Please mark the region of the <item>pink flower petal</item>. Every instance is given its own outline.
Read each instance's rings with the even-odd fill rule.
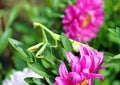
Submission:
[[[64,63],[61,63],[59,69],[60,76],[63,78],[67,78],[68,76],[68,71]]]

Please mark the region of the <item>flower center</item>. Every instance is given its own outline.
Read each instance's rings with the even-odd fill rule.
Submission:
[[[90,14],[86,14],[85,17],[85,18],[82,23],[82,27],[86,27],[90,22],[92,17]]]
[[[86,78],[84,81],[76,85],[87,85],[88,81]]]

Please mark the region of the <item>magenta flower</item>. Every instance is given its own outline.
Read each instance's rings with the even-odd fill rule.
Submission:
[[[69,62],[70,62],[72,69],[73,72],[81,73],[82,72],[84,76],[88,79],[88,85],[93,85],[93,78],[98,78],[102,79],[104,77],[103,74],[98,74],[98,71],[102,68],[104,68],[104,66],[100,66],[103,60],[103,52],[99,52],[96,50],[91,49],[91,48],[86,45],[87,46],[82,46],[81,44],[80,49],[80,56],[81,54],[80,58],[76,56],[75,56],[70,52],[67,53],[67,57]]]
[[[92,50],[90,47],[86,46],[82,46],[81,44],[80,49],[80,55],[81,55],[80,57],[76,56],[75,56],[70,52],[67,53],[67,58],[71,66],[71,70],[69,73],[64,63],[61,63],[60,67],[59,68],[59,72],[60,76],[55,78],[55,83],[52,85],[93,85],[93,79],[95,78],[99,78],[101,79],[105,76],[102,74],[98,74],[98,71],[102,68],[104,67],[99,65],[102,63],[103,59],[103,52],[99,52],[96,50]]]
[[[63,18],[62,22],[64,26],[63,27],[64,31],[65,30],[67,36],[71,38],[72,39],[82,42],[83,40],[88,41],[92,40],[91,39],[91,38],[95,38],[97,33],[99,30],[99,29],[101,26],[104,19],[104,14],[102,6],[103,5],[103,1],[101,0],[77,0],[77,1],[76,5],[68,5],[68,6],[65,11],[66,15]]]
[[[55,78],[56,82],[52,85],[86,85],[86,83],[87,82],[83,81],[84,80],[84,76],[81,74],[76,73],[78,72],[68,72],[68,71],[64,63],[61,63],[59,67],[59,72],[60,76]]]

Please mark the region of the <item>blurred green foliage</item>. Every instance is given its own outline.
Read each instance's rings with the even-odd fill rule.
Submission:
[[[71,4],[75,4],[76,0],[27,0],[2,0],[2,4],[3,8],[1,9],[0,10],[0,56],[0,83],[6,76],[7,78],[7,72],[9,75],[9,73],[12,69],[21,70],[28,65],[26,64],[26,60],[23,56],[11,48],[8,43],[8,38],[12,37],[13,38],[18,40],[22,42],[27,46],[26,48],[36,44],[41,41],[42,41],[42,35],[40,31],[33,29],[32,22],[36,21],[41,23],[54,32],[60,34],[63,32],[61,20],[65,13],[64,14],[64,9],[66,8],[68,3]],[[107,68],[102,70],[101,73],[105,74],[104,82],[100,84],[101,80],[95,80],[95,85],[120,85],[120,77],[119,79],[120,73],[120,62],[119,64],[120,58],[119,56],[120,52],[120,4],[120,0],[104,0],[104,6],[103,6],[105,13],[105,19],[103,25],[100,30],[96,38],[94,39],[90,42],[88,44],[92,47],[99,50],[100,51],[104,51],[105,53],[105,62],[109,62],[112,64],[105,64],[108,66]],[[2,22],[1,21],[3,17],[4,22],[2,25]],[[3,24],[5,26],[3,30],[2,26]],[[117,60],[116,57],[116,55],[117,56]],[[118,61],[117,63],[116,60]]]

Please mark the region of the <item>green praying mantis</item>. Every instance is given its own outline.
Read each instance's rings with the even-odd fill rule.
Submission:
[[[30,51],[30,52],[35,52],[36,51],[38,52],[35,54],[36,57],[40,57],[41,53],[44,51],[47,45],[49,43],[47,38],[46,33],[48,33],[50,37],[51,36],[53,39],[55,43],[55,44],[50,47],[57,47],[58,46],[58,42],[61,39],[61,36],[55,33],[54,33],[44,26],[41,24],[37,22],[35,22],[33,23],[34,28],[38,28],[41,29],[42,32],[42,35],[43,35],[43,42],[40,42],[40,43],[29,48],[28,48],[28,51]],[[80,42],[74,41],[75,40],[69,39],[72,44],[73,47],[73,49],[75,52],[79,52],[79,46],[80,44],[85,45],[81,43]],[[41,48],[40,48],[41,47]],[[39,48],[40,48],[40,49]],[[38,49],[39,49],[39,50]],[[38,51],[37,50],[38,50]]]

